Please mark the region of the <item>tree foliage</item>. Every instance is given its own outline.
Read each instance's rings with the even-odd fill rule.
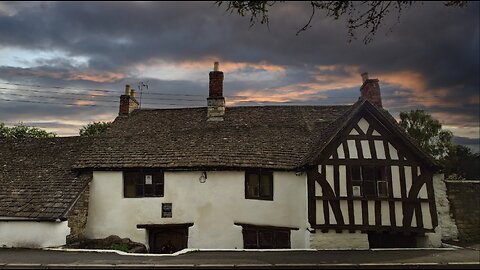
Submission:
[[[323,11],[326,17],[329,17],[335,20],[341,19],[345,19],[347,23],[349,41],[355,38],[355,31],[363,29],[366,33],[363,38],[365,45],[371,41],[379,28],[384,22],[387,15],[391,13],[396,13],[399,21],[403,10],[410,7],[421,3],[417,1],[309,1],[311,9],[311,13],[306,15],[307,19],[307,24],[298,30],[297,35],[311,27],[311,23],[316,11]],[[217,5],[220,6],[226,3],[226,10],[235,13],[235,12],[241,16],[250,16],[250,25],[252,26],[259,21],[262,24],[269,24],[269,8],[282,1],[216,1]],[[442,4],[448,7],[463,7],[467,5],[468,1],[447,1]]]
[[[450,131],[442,130],[441,123],[423,110],[413,110],[409,112],[401,112],[400,115],[401,120],[399,124],[403,127],[410,136],[428,153],[435,157],[441,166],[444,173],[447,179],[455,180],[470,179],[480,179],[480,172],[478,169],[480,166],[480,153],[473,153],[467,146],[453,144],[451,140],[453,136]]]
[[[475,180],[480,180],[480,153],[474,153],[467,147],[460,145],[453,145],[450,150],[448,155],[443,159],[441,161],[447,179],[454,180],[460,180],[464,179]]]
[[[452,146],[451,140],[453,135],[450,131],[442,130],[442,126],[441,123],[423,110],[413,110],[409,112],[400,112],[400,126],[413,138],[414,138],[421,148],[437,159],[445,157],[449,152],[449,150]]]
[[[111,125],[113,123],[109,122],[93,122],[95,123],[91,123],[86,126],[82,127],[79,132],[80,136],[87,136],[85,137],[97,136],[104,133]]]
[[[10,128],[5,126],[4,123],[0,123],[0,138],[20,139],[27,138],[45,138],[54,137],[57,135],[54,133],[45,131],[45,130],[40,129],[33,127],[26,126],[22,124],[20,124]]]

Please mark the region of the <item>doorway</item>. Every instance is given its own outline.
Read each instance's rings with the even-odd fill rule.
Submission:
[[[159,254],[171,254],[184,249],[188,247],[188,233],[189,227],[193,225],[193,223],[186,224],[149,224],[137,225],[137,228],[143,228],[147,229],[149,245],[149,252]]]

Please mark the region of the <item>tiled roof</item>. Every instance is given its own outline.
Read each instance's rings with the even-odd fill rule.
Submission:
[[[15,140],[0,140],[0,217],[29,218],[43,220],[63,219],[74,202],[91,178],[89,175],[80,175],[71,168],[79,153],[91,143],[92,139],[79,137],[62,138],[50,138]]]
[[[343,105],[339,106],[273,106],[251,107],[227,107],[224,122],[206,122],[207,108],[193,108],[150,110],[136,110],[128,116],[118,116],[108,133],[82,154],[74,168],[115,169],[125,167],[136,168],[140,167],[185,168],[251,168],[292,169],[296,168],[318,140],[326,136],[324,130],[348,110],[352,105]]]

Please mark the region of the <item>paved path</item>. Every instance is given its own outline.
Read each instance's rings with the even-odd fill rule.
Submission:
[[[0,268],[133,268],[256,268],[374,268],[461,268],[480,269],[480,251],[471,249],[443,250],[382,250],[376,251],[372,250],[358,251],[269,251],[263,252],[243,251],[211,251],[191,252],[176,256],[127,256],[114,253],[74,252],[38,250],[21,249],[0,249]]]

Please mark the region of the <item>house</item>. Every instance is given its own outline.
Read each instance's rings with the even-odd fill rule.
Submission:
[[[210,76],[208,107],[172,109],[139,109],[135,94],[128,85],[120,99],[119,115],[105,135],[94,139],[74,138],[61,138],[2,143],[0,184],[0,245],[21,246],[27,243],[38,246],[61,245],[68,239],[83,238],[101,238],[116,235],[146,244],[151,252],[161,252],[165,249],[202,248],[242,249],[247,248],[355,248],[411,246],[440,246],[440,239],[435,192],[435,183],[443,183],[435,161],[420,149],[382,106],[379,81],[364,74],[359,99],[352,105],[320,106],[272,106],[226,107],[223,95],[223,74],[216,65]]]

